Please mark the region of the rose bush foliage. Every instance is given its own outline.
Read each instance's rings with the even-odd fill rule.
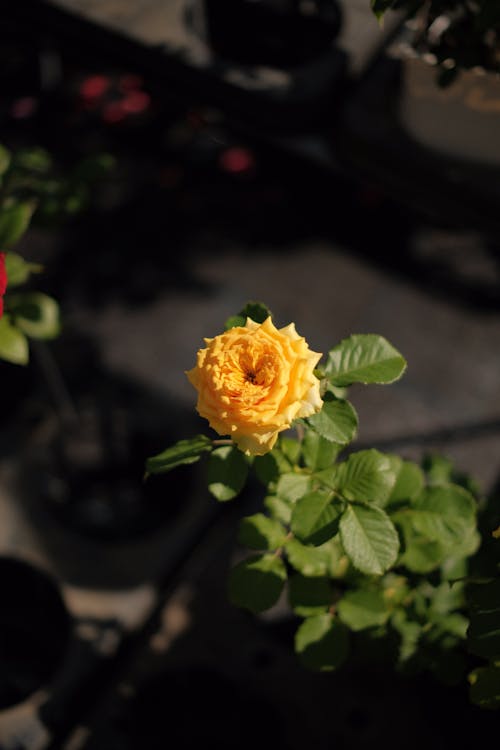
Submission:
[[[162,474],[182,464],[207,459],[207,490],[222,503],[242,495],[251,472],[262,487],[259,512],[242,517],[235,545],[240,559],[228,572],[228,595],[233,604],[259,616],[264,610],[285,604],[297,624],[294,649],[305,666],[320,670],[338,669],[356,649],[360,638],[374,644],[390,644],[392,658],[398,669],[409,672],[428,670],[450,684],[465,680],[471,668],[467,647],[469,624],[466,583],[481,540],[478,524],[481,506],[477,488],[469,478],[459,475],[443,457],[424,457],[421,464],[375,449],[354,450],[352,444],[358,433],[358,416],[347,395],[352,384],[387,384],[397,381],[406,370],[406,360],[390,342],[377,334],[354,334],[333,347],[323,360],[298,334],[293,323],[277,329],[266,305],[251,302],[237,315],[227,321],[224,332],[205,341],[206,347],[198,352],[196,366],[186,374],[198,392],[198,410],[216,434],[184,439],[146,460],[146,474]]]

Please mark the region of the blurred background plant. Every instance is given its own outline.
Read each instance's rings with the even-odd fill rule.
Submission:
[[[371,0],[371,6],[378,19],[382,20],[388,10],[403,11],[413,20],[413,36],[412,45],[417,54],[431,56],[439,67],[438,82],[441,86],[448,84],[464,69],[481,68],[488,71],[500,73],[500,5],[497,0]]]
[[[95,182],[107,174],[114,164],[111,156],[101,154],[80,160],[71,171],[65,172],[58,168],[49,152],[41,147],[24,147],[12,151],[0,144],[0,248],[4,253],[6,280],[3,313],[0,323],[0,357],[10,363],[24,365],[29,362],[29,339],[50,340],[58,336],[61,326],[59,305],[53,297],[33,288],[33,282],[44,269],[40,264],[31,262],[13,249],[22,239],[32,222],[53,230],[69,218],[80,213],[89,205],[92,188]]]

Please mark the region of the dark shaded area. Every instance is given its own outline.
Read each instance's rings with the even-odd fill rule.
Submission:
[[[71,620],[59,592],[58,583],[37,567],[13,558],[0,557],[0,585],[2,593],[2,604],[0,615],[0,709],[17,704],[48,683],[61,667],[65,659],[71,631]]]

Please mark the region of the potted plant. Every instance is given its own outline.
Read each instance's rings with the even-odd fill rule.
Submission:
[[[371,0],[371,7],[381,22],[388,11],[398,11],[406,14],[406,19],[395,43],[391,47],[390,54],[401,60],[402,72],[399,116],[408,134],[421,144],[446,156],[483,165],[495,165],[500,163],[500,30],[500,4],[495,0]]]

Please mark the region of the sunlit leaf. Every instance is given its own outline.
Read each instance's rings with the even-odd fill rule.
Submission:
[[[385,624],[389,617],[390,613],[385,599],[382,592],[358,589],[346,592],[337,604],[337,609],[339,617],[351,630],[356,631]]]
[[[336,458],[340,449],[339,445],[323,437],[313,430],[307,430],[304,436],[302,450],[305,463],[310,469],[314,471],[326,468],[332,465]]]
[[[338,505],[332,505],[332,493],[317,490],[308,493],[299,499],[293,509],[291,520],[291,531],[304,543],[319,546],[334,536],[337,532],[341,509]]]
[[[348,505],[340,520],[340,537],[346,553],[355,567],[362,572],[372,575],[381,575],[389,569],[396,561],[399,549],[399,539],[396,529],[384,511],[376,506]]]
[[[8,286],[9,290],[27,282],[33,273],[38,273],[42,270],[42,266],[38,264],[28,262],[17,253],[10,251],[6,253],[5,261],[8,280]]]
[[[326,546],[327,544],[317,547],[306,545],[302,543],[294,537],[286,541],[285,546],[287,557],[290,564],[296,570],[303,575],[307,577],[325,576],[328,572],[330,561],[330,551]]]
[[[29,360],[29,347],[27,338],[22,331],[12,324],[8,315],[4,315],[0,320],[0,358],[5,360],[13,364],[26,365]]]
[[[375,334],[355,334],[345,339],[329,352],[325,368],[325,372],[329,380],[336,386],[348,386],[354,383],[372,384],[370,383],[383,384],[392,383],[400,378],[406,369],[406,361],[398,351],[383,337]]]
[[[351,454],[346,461],[337,465],[336,470],[335,481],[340,493],[349,500],[357,500],[377,504],[383,506],[390,495],[396,480],[395,472],[390,457],[374,449],[370,449]]]
[[[192,438],[179,441],[162,452],[146,460],[146,473],[153,474],[165,473],[183,464],[191,464],[197,462],[203,454],[211,452],[213,448],[212,440],[203,435],[197,435]]]
[[[53,298],[46,294],[34,291],[10,295],[8,299],[8,308],[14,324],[30,338],[45,340],[53,339],[59,335],[61,328],[59,305]]]
[[[346,445],[352,441],[356,434],[358,426],[358,417],[352,405],[347,401],[337,399],[332,393],[325,393],[323,405],[320,411],[307,419],[308,425],[323,438],[334,443],[341,445]]]

